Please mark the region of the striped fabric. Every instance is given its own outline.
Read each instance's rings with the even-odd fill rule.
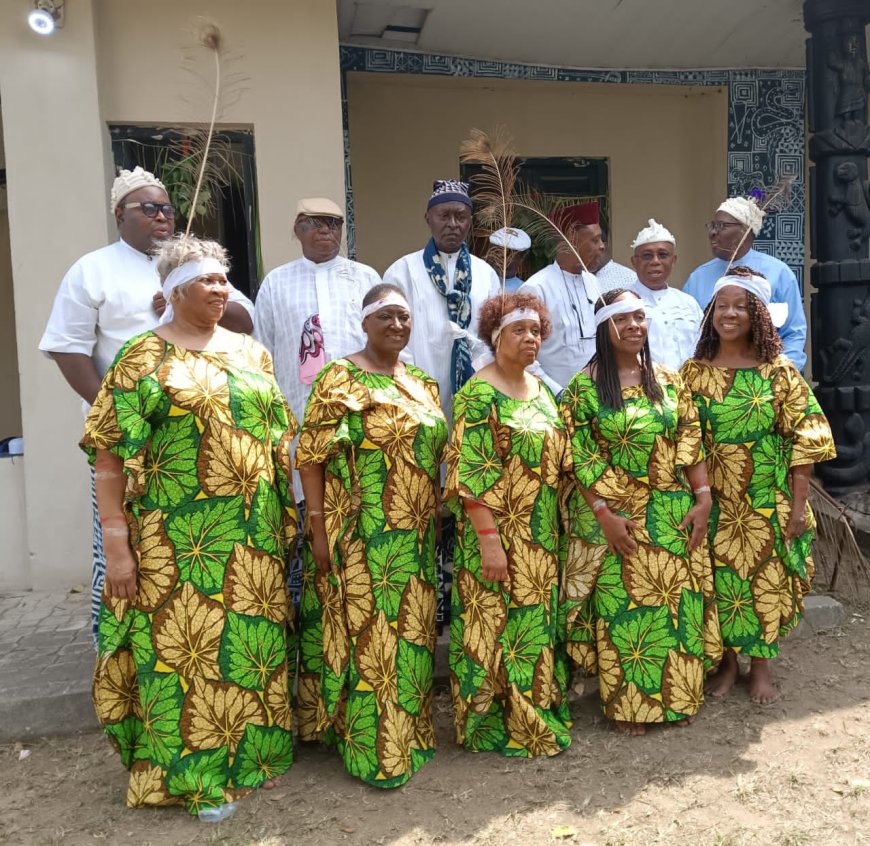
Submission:
[[[93,517],[93,531],[92,552],[93,556],[91,598],[91,619],[95,650],[97,646],[97,634],[100,611],[101,599],[104,587],[106,566],[103,548],[103,542],[102,531],[96,497],[94,469],[90,466],[90,482]]]

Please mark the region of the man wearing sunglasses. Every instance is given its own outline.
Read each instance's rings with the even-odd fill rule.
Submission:
[[[795,275],[789,266],[775,257],[754,249],[754,241],[761,231],[765,214],[753,198],[734,197],[726,200],[719,206],[712,220],[706,225],[713,258],[693,271],[682,289],[694,298],[704,310],[711,299],[715,282],[733,265],[745,265],[762,274],[771,285],[773,302],[787,304],[788,315],[783,326],[778,329],[784,348],[784,353],[801,372],[806,364],[805,350],[807,327],[800,289]]]
[[[85,410],[93,403],[104,375],[126,340],[155,327],[165,307],[156,261],[151,254],[154,247],[174,234],[175,210],[163,185],[154,175],[137,166],[133,171],[122,170],[113,183],[110,199],[120,238],[113,243],[85,255],[73,264],[62,280],[39,349],[54,359],[67,382],[82,399]],[[253,326],[251,315],[253,304],[233,287],[221,325],[235,331],[250,332]],[[92,611],[98,613],[105,568],[102,551],[102,535],[95,506]]]

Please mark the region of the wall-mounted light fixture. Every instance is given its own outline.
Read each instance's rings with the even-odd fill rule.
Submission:
[[[58,28],[62,28],[64,21],[64,10],[65,0],[33,0],[34,9],[28,16],[28,24],[35,33],[45,36],[51,35]]]

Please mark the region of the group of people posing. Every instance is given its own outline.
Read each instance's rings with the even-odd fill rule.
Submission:
[[[513,291],[466,246],[473,216],[466,185],[450,180],[436,182],[425,213],[432,237],[424,249],[397,260],[384,275],[338,255],[344,213],[328,199],[300,200],[293,226],[304,256],[267,274],[253,306],[227,282],[227,253],[218,243],[173,234],[175,210],[159,180],[139,168],[116,178],[111,199],[121,240],[78,260],[62,284],[42,344],[89,407],[82,444],[91,462],[95,513],[95,626],[98,654],[93,696],[99,720],[130,772],[129,806],[184,804],[192,813],[226,804],[253,788],[270,787],[293,763],[293,735],[336,746],[349,773],[376,787],[399,787],[434,755],[433,666],[440,584],[438,563],[453,554],[449,662],[456,740],[471,750],[521,757],[558,754],[572,742],[568,683],[575,668],[597,675],[603,712],[619,731],[636,736],[655,723],[690,724],[708,692],[724,696],[738,679],[737,652],[750,657],[749,694],[759,704],[776,697],[768,667],[782,636],[797,624],[812,575],[813,518],[807,501],[812,464],[835,457],[829,426],[803,376],[802,319],[780,269],[738,253],[739,264],[716,252],[738,230],[749,245],[762,213],[751,200],[728,199],[708,226],[715,259],[694,272],[688,287],[701,305],[666,284],[676,251],[673,236],[653,220],[633,243],[637,278],[626,287],[599,285],[593,273],[603,243],[594,208],[579,206],[553,264]],[[492,237],[506,246],[518,233],[506,230]]]

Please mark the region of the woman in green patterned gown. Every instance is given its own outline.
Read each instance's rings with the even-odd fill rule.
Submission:
[[[777,697],[767,662],[778,654],[779,640],[799,622],[813,573],[811,547],[816,523],[807,501],[812,464],[836,457],[830,427],[806,381],[785,356],[771,316],[785,320],[784,304],[770,304],[770,283],[749,268],[738,265],[716,283],[694,359],[684,364],[681,373],[699,408],[715,503],[709,529],[714,560],[714,582],[726,656],[707,688],[711,695],[724,696],[738,679],[737,651],[750,656],[749,692],[752,701],[763,705]]]
[[[449,453],[445,500],[457,518],[457,543],[455,551],[450,652],[451,683],[457,741],[473,751],[495,751],[507,756],[528,757],[557,754],[570,745],[570,716],[567,698],[567,664],[557,626],[560,530],[557,489],[567,455],[567,443],[554,396],[545,384],[526,372],[551,329],[546,307],[533,295],[516,293],[492,297],[481,306],[478,334],[494,351],[495,361],[477,372],[454,397],[452,442]]]
[[[125,343],[108,372],[89,415],[81,444],[95,466],[96,492],[108,565],[98,631],[99,658],[92,691],[98,719],[129,770],[128,806],[184,804],[191,813],[229,803],[252,788],[269,785],[292,764],[291,659],[284,561],[297,532],[295,505],[288,493],[291,440],[297,427],[275,381],[269,354],[253,339],[217,327],[227,300],[226,253],[218,244],[180,236],[164,246],[159,266],[168,308],[164,324]]]
[[[375,285],[363,299],[362,325],[368,339],[364,350],[328,364],[318,375],[308,402],[295,458],[308,506],[301,603],[302,645],[298,700],[300,738],[337,746],[348,772],[376,787],[392,788],[404,784],[436,752],[432,716],[432,687],[436,598],[435,545],[441,461],[448,431],[435,381],[418,369],[398,360],[409,339],[413,323],[406,299],[396,285]]]
[[[649,723],[689,724],[702,705],[704,673],[722,656],[713,597],[711,564],[705,539],[711,499],[701,441],[697,409],[677,374],[651,364],[644,304],[633,292],[618,289],[604,293],[596,308],[596,352],[586,368],[572,379],[561,397],[562,414],[570,439],[576,488],[568,498],[569,540],[566,546],[562,601],[570,655],[588,670],[597,670],[604,713],[623,734],[642,735]]]

